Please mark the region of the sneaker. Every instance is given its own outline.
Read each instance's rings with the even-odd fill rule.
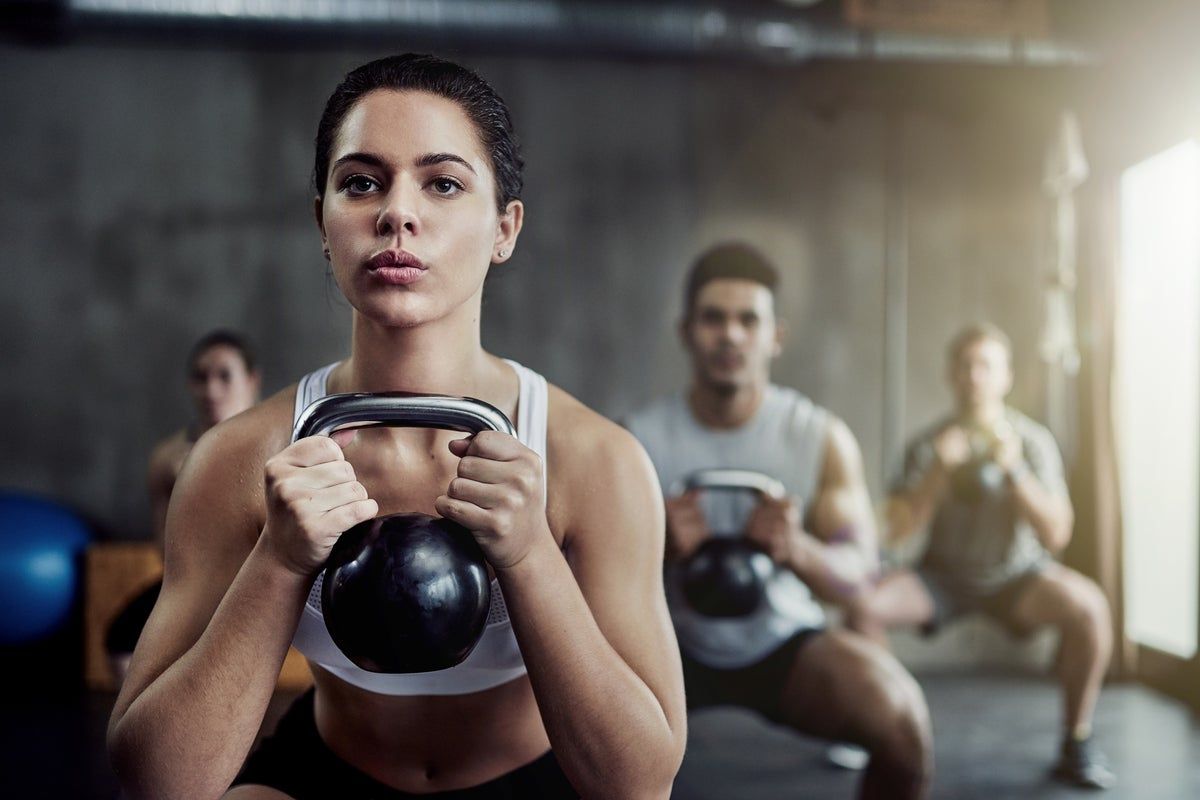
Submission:
[[[826,751],[826,758],[829,763],[842,769],[856,771],[864,769],[869,761],[869,753],[864,749],[854,744],[839,742],[829,746]]]
[[[1111,788],[1116,782],[1116,775],[1109,769],[1105,756],[1092,743],[1090,739],[1079,740],[1069,739],[1063,743],[1059,760],[1052,773],[1056,780],[1082,788],[1101,789]]]

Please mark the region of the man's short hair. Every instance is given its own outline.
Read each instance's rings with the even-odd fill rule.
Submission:
[[[753,281],[765,287],[774,295],[779,283],[779,273],[759,251],[747,244],[739,242],[717,244],[699,256],[689,272],[685,286],[684,305],[684,317],[690,317],[694,303],[701,289],[711,281],[721,279],[737,279]]]
[[[1012,346],[1010,338],[1000,327],[988,322],[978,322],[967,326],[958,332],[950,342],[946,352],[948,365],[956,366],[963,351],[969,346],[981,341],[989,340],[998,343],[1003,347],[1010,365],[1012,361]]]
[[[230,347],[238,352],[246,367],[246,371],[250,373],[255,371],[257,362],[254,351],[248,340],[243,335],[227,329],[217,329],[206,334],[193,345],[189,353],[186,364],[189,374],[195,366],[199,358],[209,350],[221,346]]]

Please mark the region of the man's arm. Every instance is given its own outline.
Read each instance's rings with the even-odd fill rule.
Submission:
[[[892,491],[889,496],[886,511],[887,530],[884,538],[889,543],[899,543],[928,526],[933,519],[947,492],[950,474],[970,458],[970,443],[966,433],[958,424],[951,424],[942,429],[930,443],[918,442],[910,447],[905,460],[903,486]]]
[[[764,498],[752,516],[747,528],[747,537],[766,546],[776,560],[792,569],[820,599],[836,603],[846,602],[869,585],[878,573],[877,537],[873,511],[865,483],[860,450],[851,431],[841,420],[833,418],[829,427],[818,490],[808,516],[812,530],[804,530],[800,513],[791,500],[778,501]]]
[[[1034,443],[1027,461],[1020,437],[1010,429],[1005,432],[998,445],[996,460],[1005,471],[1012,490],[1018,514],[1028,520],[1042,545],[1052,553],[1061,552],[1069,542],[1072,533],[1074,518],[1073,508],[1063,480],[1061,459],[1053,442]]]

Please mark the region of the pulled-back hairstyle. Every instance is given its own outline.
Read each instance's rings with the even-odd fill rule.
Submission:
[[[255,372],[257,361],[253,348],[247,339],[243,335],[227,329],[218,329],[209,332],[202,337],[194,344],[189,352],[186,364],[189,374],[195,366],[200,357],[215,347],[223,346],[231,348],[237,351],[244,363],[247,373]]]
[[[699,256],[690,270],[685,284],[684,305],[684,317],[690,318],[697,295],[706,284],[716,279],[739,279],[753,281],[765,287],[774,295],[779,283],[779,273],[758,250],[743,242],[730,242],[716,245]]]
[[[503,213],[508,203],[519,198],[523,184],[523,163],[507,106],[487,82],[476,73],[457,64],[429,55],[409,53],[382,58],[360,66],[347,74],[328,99],[318,127],[315,143],[315,162],[313,178],[318,197],[324,198],[334,141],[343,120],[359,99],[374,90],[423,91],[448,99],[458,104],[472,122],[481,143],[489,156],[496,183],[496,198],[499,211]]]

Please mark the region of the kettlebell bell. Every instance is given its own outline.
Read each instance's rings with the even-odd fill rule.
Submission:
[[[399,513],[364,521],[344,532],[333,547],[321,574],[320,611],[333,642],[357,667],[376,673],[420,673],[450,668],[467,659],[484,632],[491,600],[490,580],[484,553],[468,530],[453,521],[421,513]],[[342,428],[393,427],[423,427],[475,433],[489,429],[515,436],[515,430],[504,412],[484,402],[470,398],[391,392],[334,394],[316,400],[303,411],[294,428],[292,442],[308,436],[326,435]]]
[[[703,616],[722,618],[744,617],[753,614],[764,602],[767,582],[775,570],[774,562],[764,550],[739,534],[719,534],[715,533],[681,563],[681,581],[684,598],[690,607]],[[675,497],[689,490],[748,490],[776,499],[786,497],[786,490],[782,483],[761,473],[737,469],[708,469],[692,472],[671,489]]]

